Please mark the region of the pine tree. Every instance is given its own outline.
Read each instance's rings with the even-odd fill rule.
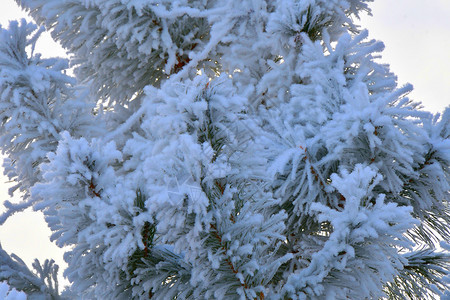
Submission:
[[[30,295],[39,291],[45,299],[375,299],[423,299],[448,296],[450,260],[450,211],[448,206],[450,175],[450,109],[433,116],[407,97],[412,86],[398,87],[390,68],[375,61],[384,46],[354,24],[360,13],[370,13],[369,0],[177,0],[16,0],[40,25],[12,22],[8,29],[0,29],[0,144],[5,155],[5,174],[17,184],[11,191],[23,192],[22,203],[4,202],[7,212],[0,217],[1,224],[12,214],[30,206],[43,212],[57,246],[69,246],[64,258],[69,266],[63,273],[73,285],[60,296],[55,281],[57,268],[50,260],[31,271],[17,257],[0,250],[0,280]],[[41,30],[48,30],[71,55],[70,59],[42,59],[33,49]]]

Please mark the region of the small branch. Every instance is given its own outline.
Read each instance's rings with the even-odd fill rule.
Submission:
[[[210,226],[213,230],[212,233],[214,237],[218,240],[221,246],[220,246],[224,252],[225,253],[227,253],[228,250],[226,246],[222,243],[222,239],[218,232],[218,231],[214,224],[210,224]],[[229,258],[225,258],[225,262],[228,264],[232,272],[235,274],[239,273],[239,271],[233,264]],[[242,286],[246,289],[248,288],[247,282],[241,283],[241,282],[237,277],[237,279],[241,285]]]
[[[116,135],[121,134],[125,132],[131,128],[139,119],[145,112],[146,108],[146,105],[142,104],[142,106],[122,124],[115,130],[106,135],[104,139],[103,140],[105,143],[110,140],[114,138]]]
[[[97,197],[100,198],[101,198],[101,197],[100,193],[96,191],[96,186],[93,182],[93,179],[91,179],[89,183],[89,184],[88,188],[91,193],[92,194]]]

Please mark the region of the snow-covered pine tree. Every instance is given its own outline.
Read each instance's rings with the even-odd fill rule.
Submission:
[[[367,38],[367,33],[352,22],[362,13],[370,12],[367,0],[50,0],[17,0],[71,55],[69,63],[61,59],[43,59],[32,50],[41,29],[31,24],[14,22],[0,32],[0,144],[7,159],[4,163],[7,175],[23,193],[23,203],[5,203],[7,210],[1,219],[30,206],[43,212],[57,245],[69,247],[64,257],[69,267],[63,272],[73,285],[62,298],[106,299],[369,299],[384,297],[394,299],[423,299],[444,296],[449,286],[449,223],[450,109],[439,115],[431,115],[406,97],[412,86],[399,87],[389,68],[374,61],[384,44]],[[1,249],[1,259],[9,264],[0,271],[0,280],[23,292],[33,281],[49,299],[56,297],[47,273],[56,271],[50,261],[34,276],[16,257],[10,258]],[[74,78],[65,74],[68,67],[73,68]],[[435,250],[440,241],[445,250]]]

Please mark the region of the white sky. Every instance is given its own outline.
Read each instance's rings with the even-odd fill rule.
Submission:
[[[450,105],[450,0],[432,0],[428,1],[418,0],[376,0],[372,5],[373,17],[364,17],[361,22],[363,28],[368,28],[370,37],[383,41],[386,47],[384,52],[382,62],[390,64],[392,71],[398,76],[400,84],[413,83],[414,89],[410,96],[413,100],[422,102],[426,110],[434,112],[441,112],[445,107]]]
[[[450,0],[433,0],[429,1],[417,0],[376,0],[371,6],[373,10],[373,17],[364,17],[358,23],[369,30],[370,37],[385,42],[386,48],[383,54],[382,62],[390,64],[393,72],[397,74],[400,84],[412,83],[416,89],[409,96],[416,101],[422,102],[426,110],[437,112],[441,111],[450,104]],[[53,258],[63,268],[62,251],[48,241],[49,231],[40,214],[31,212],[27,212],[10,218],[0,229],[0,241],[4,249],[8,252],[15,252],[29,265],[37,257],[42,261],[47,258]],[[3,27],[7,27],[8,20],[25,17],[13,0],[1,0],[0,23]],[[38,42],[37,51],[42,53],[44,57],[55,56],[64,56],[63,48],[51,43],[51,37],[47,34]],[[6,178],[0,175],[0,201],[8,199]]]

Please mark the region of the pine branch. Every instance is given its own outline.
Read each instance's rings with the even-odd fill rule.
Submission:
[[[62,299],[58,292],[58,282],[57,277],[58,267],[53,260],[46,260],[42,266],[37,258],[33,264],[34,272],[32,272],[20,258],[14,254],[9,255],[2,249],[0,244],[0,281],[6,281],[11,287],[24,292],[29,296],[42,297],[48,297],[55,300]]]
[[[92,124],[92,117],[90,113],[90,106],[80,98],[79,91],[75,86],[75,79],[64,74],[69,65],[65,59],[42,59],[39,54],[32,54],[30,58],[27,52],[28,47],[34,49],[35,44],[42,30],[22,20],[20,24],[11,21],[9,29],[0,29],[0,116],[1,122],[0,139],[2,150],[10,159],[3,164],[7,167],[7,175],[18,184],[9,192],[11,193],[17,189],[25,193],[24,199],[29,200],[29,189],[40,180],[40,174],[39,166],[45,161],[48,153],[55,151],[60,135],[64,131],[68,131],[75,135],[81,134],[80,129],[84,135],[99,131],[101,123],[97,123],[97,128],[86,126]]]
[[[162,9],[157,5],[150,2],[144,5],[140,4],[128,4],[116,2],[112,5],[110,1],[87,4],[77,0],[73,0],[62,3],[58,1],[33,1],[23,0],[17,2],[33,16],[38,23],[46,26],[52,33],[53,37],[59,41],[62,46],[76,55],[74,62],[76,75],[83,82],[91,82],[93,92],[97,94],[101,101],[111,106],[117,102],[123,105],[142,97],[144,87],[148,85],[158,86],[172,71],[176,73],[188,62],[190,53],[197,47],[201,47],[209,38],[207,21],[203,17],[183,15],[175,19],[169,16],[159,16],[157,12]]]
[[[389,299],[405,299],[406,296],[409,299],[434,299],[437,295],[450,289],[450,285],[442,280],[446,276],[450,274],[450,252],[438,252],[432,248],[424,248],[416,251],[407,253],[403,255],[407,262],[404,267],[400,272],[399,276],[394,279],[394,281],[386,285],[386,293]]]

